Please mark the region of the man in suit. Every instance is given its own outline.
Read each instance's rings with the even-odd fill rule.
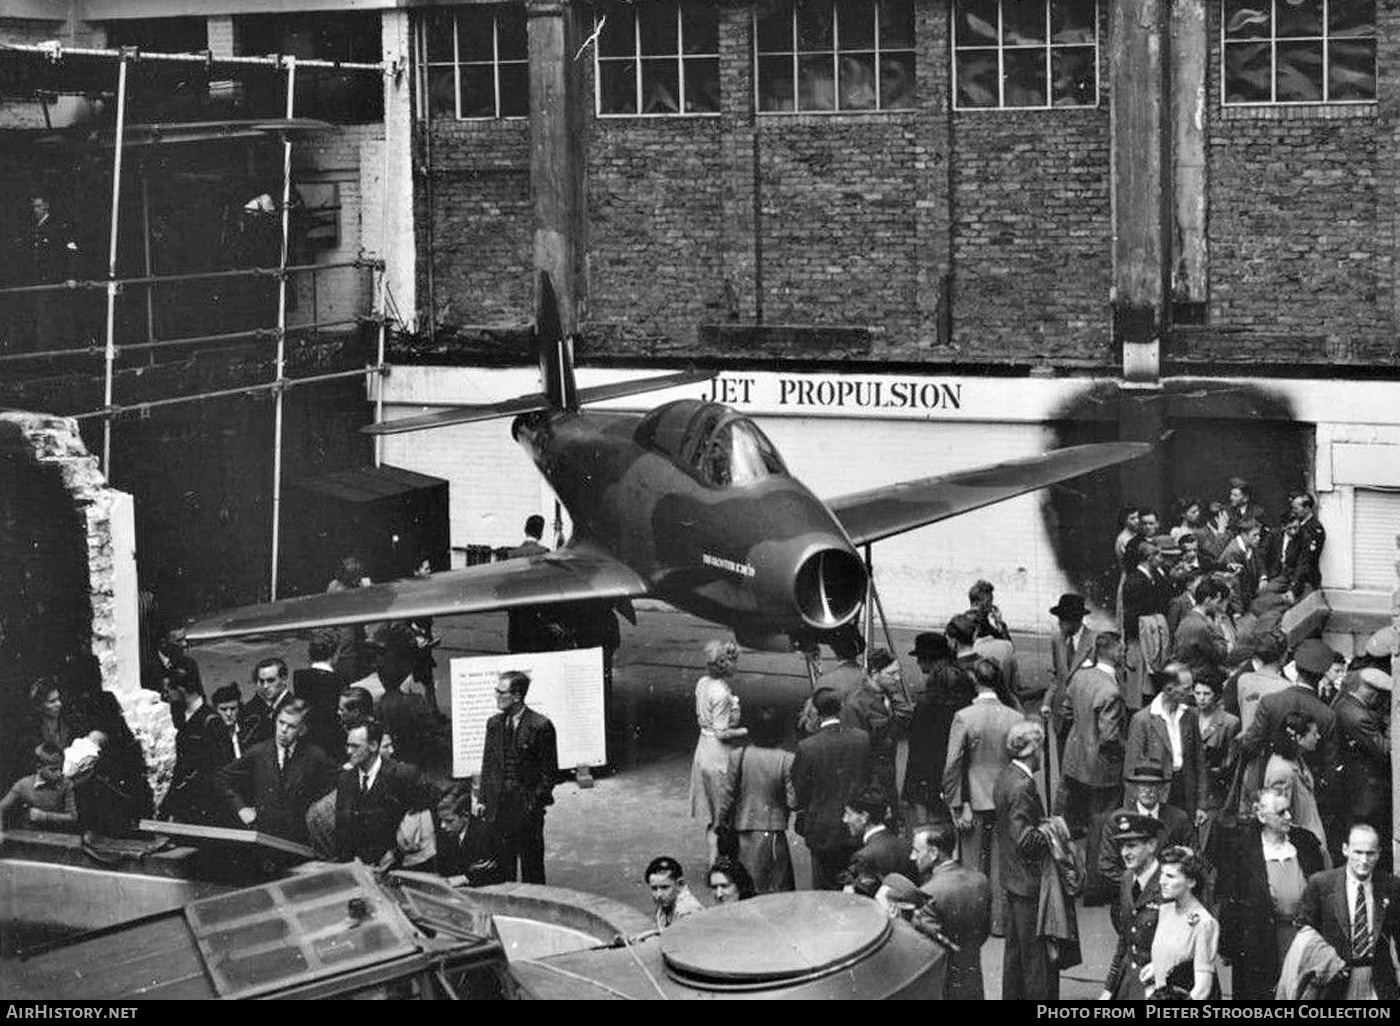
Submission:
[[[1259,787],[1269,752],[1282,741],[1284,718],[1291,712],[1300,712],[1317,722],[1321,739],[1315,750],[1302,753],[1314,777],[1320,810],[1325,816],[1330,810],[1328,791],[1339,760],[1339,741],[1335,713],[1316,693],[1318,684],[1331,668],[1335,654],[1318,639],[1305,639],[1293,654],[1298,681],[1263,695],[1258,701],[1252,721],[1248,723],[1239,739],[1240,758],[1249,764],[1245,783],[1246,791]],[[1240,692],[1243,700],[1243,678]]]
[[[924,677],[922,692],[915,695],[915,708],[908,730],[909,740],[902,795],[916,823],[943,818],[947,815],[937,800],[942,788],[949,750],[951,732],[957,713],[972,701],[975,693],[968,675],[957,670],[952,666],[953,652],[946,638],[937,632],[923,632],[916,635],[914,648],[908,653],[914,656]]]
[[[838,661],[836,665],[820,674],[816,687],[829,687],[837,691],[843,701],[861,686],[865,678],[865,671],[859,660],[865,650],[865,641],[858,631],[840,631],[828,642]]]
[[[507,640],[507,650],[512,653],[549,650],[549,640],[543,619],[543,608],[536,606],[521,606],[508,609]],[[524,523],[524,540],[510,551],[507,558],[524,558],[546,554],[549,550],[540,542],[545,526],[545,518],[538,514],[531,514]]]
[[[1336,788],[1339,798],[1334,812],[1347,823],[1366,822],[1376,827],[1381,837],[1381,869],[1388,869],[1390,862],[1390,840],[1392,824],[1391,763],[1387,706],[1392,687],[1392,676],[1374,667],[1366,667],[1349,675],[1343,691],[1333,704],[1340,738],[1340,771]],[[1328,829],[1328,837],[1341,836],[1341,830]]]
[[[896,754],[898,742],[904,737],[914,714],[914,708],[902,680],[900,665],[894,655],[884,649],[877,649],[868,656],[866,683],[844,700],[841,715],[842,726],[862,730],[868,735],[870,743],[869,768],[870,783],[884,789],[887,801],[893,804],[899,800],[896,785]]]
[[[439,799],[436,810],[438,827],[435,840],[437,872],[454,883],[465,883],[471,886],[481,886],[503,882],[499,854],[494,831],[489,824],[472,813],[472,781],[468,779],[455,781],[447,787]]]
[[[1240,716],[1242,732],[1250,730],[1264,696],[1290,687],[1290,682],[1283,674],[1281,668],[1286,647],[1281,636],[1271,631],[1251,638],[1245,650],[1249,657],[1248,667],[1238,676],[1234,691],[1235,698],[1232,709],[1228,693],[1225,702],[1226,708]]]
[[[1238,534],[1229,542],[1221,553],[1220,564],[1236,575],[1237,604],[1241,612],[1248,610],[1256,598],[1261,581],[1266,577],[1265,557],[1261,547],[1262,525],[1252,519],[1241,524]]]
[[[177,722],[176,759],[169,790],[161,806],[162,816],[181,822],[218,825],[225,819],[216,788],[216,778],[219,770],[230,760],[228,731],[218,712],[205,701],[203,689],[197,678],[173,677],[166,681],[164,698],[171,706]]]
[[[944,934],[960,947],[959,951],[949,953],[943,998],[953,1000],[981,1000],[985,997],[981,961],[981,949],[990,933],[992,886],[985,874],[959,864],[953,857],[957,834],[950,823],[918,826],[914,829],[910,857],[916,869],[921,891],[930,898],[924,907],[936,920]]]
[[[259,661],[253,670],[252,678],[256,691],[254,696],[243,708],[243,723],[241,731],[244,742],[249,747],[271,739],[274,734],[274,726],[279,710],[294,697],[290,689],[287,663],[277,656]]]
[[[992,932],[1000,937],[1005,931],[1005,903],[1000,888],[1000,877],[995,841],[996,812],[993,797],[996,780],[1010,760],[1004,743],[1010,730],[1025,719],[1021,712],[1008,706],[998,697],[1000,672],[995,663],[984,659],[972,664],[977,696],[953,718],[943,779],[943,797],[948,809],[956,818],[957,828],[968,837],[963,852],[964,863],[979,870],[991,883],[993,889]]]
[[[1170,645],[1166,624],[1166,613],[1173,594],[1170,584],[1162,570],[1163,556],[1160,549],[1154,542],[1142,538],[1129,542],[1124,558],[1134,567],[1125,575],[1122,596],[1123,639],[1125,644],[1127,673],[1124,691],[1125,702],[1130,710],[1138,710],[1151,699],[1148,680],[1153,668],[1162,665]]]
[[[1117,899],[1111,910],[1111,920],[1119,939],[1100,998],[1104,1000],[1145,1000],[1145,986],[1140,977],[1141,968],[1151,963],[1151,951],[1162,900],[1157,852],[1163,824],[1155,818],[1135,813],[1123,813],[1113,816],[1111,842],[1116,845],[1124,870]]]
[[[1379,833],[1368,824],[1357,824],[1351,827],[1343,851],[1347,865],[1315,874],[1307,883],[1298,911],[1297,923],[1314,928],[1346,964],[1345,983],[1333,997],[1349,1000],[1396,1000],[1399,995],[1391,946],[1400,935],[1400,884],[1393,876],[1375,871],[1380,856]]]
[[[1229,647],[1219,623],[1224,615],[1230,599],[1230,587],[1222,580],[1206,577],[1196,585],[1192,594],[1194,601],[1191,609],[1182,618],[1176,628],[1173,640],[1172,659],[1184,663],[1194,674],[1206,670],[1214,671],[1224,667]]]
[[[1051,723],[1063,748],[1068,731],[1068,724],[1064,717],[1068,689],[1071,679],[1080,668],[1092,666],[1095,662],[1095,642],[1098,634],[1084,625],[1087,610],[1083,596],[1066,592],[1049,611],[1057,620],[1057,630],[1051,640],[1052,668],[1052,684],[1042,700],[1041,715]]]
[[[908,874],[908,848],[888,825],[889,804],[882,789],[872,785],[862,793],[847,800],[843,812],[842,821],[851,836],[859,845],[838,880],[844,890],[873,897],[887,874],[894,873]]]
[[[292,675],[292,688],[295,696],[304,700],[309,706],[307,740],[329,753],[338,753],[343,743],[336,716],[339,694],[349,682],[333,669],[332,662],[340,646],[340,632],[333,628],[320,628],[312,632],[308,647],[309,667],[295,670]]]
[[[479,798],[485,817],[494,824],[500,841],[503,864],[508,879],[515,879],[517,863],[521,882],[545,884],[543,825],[546,809],[553,802],[552,791],[558,772],[556,735],[552,722],[524,704],[531,680],[526,673],[511,671],[501,674],[495,691],[499,712],[487,722]]]
[[[1206,818],[1206,779],[1197,713],[1188,703],[1193,700],[1194,680],[1190,670],[1181,663],[1171,663],[1162,671],[1151,676],[1159,691],[1148,705],[1134,714],[1129,724],[1124,766],[1156,765],[1162,768],[1170,783],[1167,801],[1181,808],[1200,825]]]
[[[1161,848],[1180,845],[1195,849],[1198,845],[1196,829],[1191,817],[1178,807],[1165,803],[1163,799],[1169,785],[1166,777],[1159,764],[1138,765],[1126,778],[1128,794],[1124,806],[1108,814],[1098,826],[1099,834],[1095,860],[1091,867],[1096,868],[1102,887],[1115,892],[1123,879],[1124,871],[1118,847],[1112,838],[1123,816],[1144,816],[1160,823]]]
[[[373,718],[350,731],[345,742],[349,766],[340,772],[337,787],[335,815],[335,840],[338,858],[342,861],[358,860],[369,866],[387,869],[395,863],[397,830],[405,815],[429,807],[432,797],[415,767],[381,757],[380,749],[384,736],[383,726]]]
[[[318,748],[303,740],[307,707],[300,699],[293,699],[280,705],[271,739],[254,744],[243,756],[224,767],[220,774],[220,791],[243,826],[305,844],[309,841],[305,816],[311,804],[334,788],[339,767]]]
[[[845,867],[852,847],[851,840],[842,820],[845,804],[865,786],[870,748],[869,735],[861,729],[844,727],[840,719],[842,700],[834,689],[818,688],[811,698],[818,718],[818,730],[799,744],[792,769],[796,816],[795,831],[804,838],[811,855],[813,889],[836,889],[838,876]]]
[[[993,794],[997,817],[996,828],[1002,883],[1008,898],[1007,933],[1003,963],[1002,999],[1058,1000],[1059,977],[1045,939],[1038,935],[1037,923],[1043,861],[1050,857],[1049,841],[1039,827],[1046,815],[1035,784],[1045,732],[1039,723],[1028,721],[1013,726],[1005,742],[1012,761],[1000,773]]]
[[[1063,808],[1074,836],[1084,836],[1095,818],[1119,805],[1123,758],[1127,729],[1127,716],[1118,676],[1123,650],[1119,636],[1111,631],[1097,634],[1094,651],[1095,664],[1090,668],[1076,670],[1070,682],[1062,719],[1069,727],[1062,764],[1063,784],[1057,804]]]
[[[246,746],[241,731],[243,724],[241,695],[237,684],[228,684],[215,690],[211,698],[212,705],[220,717],[225,729],[223,736],[224,745],[220,766],[243,756]]]

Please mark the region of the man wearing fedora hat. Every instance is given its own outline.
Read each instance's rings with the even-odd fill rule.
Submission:
[[[1051,638],[1052,670],[1052,685],[1042,701],[1041,716],[1050,720],[1062,745],[1069,729],[1064,717],[1069,681],[1077,669],[1094,665],[1094,646],[1097,633],[1085,626],[1084,621],[1088,613],[1083,596],[1066,592],[1049,611],[1057,620],[1057,630]]]
[[[1119,805],[1128,716],[1117,676],[1123,648],[1116,632],[1105,632],[1097,636],[1094,649],[1095,665],[1075,673],[1069,685],[1064,715],[1069,727],[1063,760],[1063,800],[1056,803],[1063,810],[1075,836],[1083,836],[1095,818]]]
[[[1124,867],[1118,847],[1112,838],[1119,822],[1124,815],[1145,816],[1161,823],[1161,848],[1182,845],[1195,849],[1198,845],[1195,825],[1185,811],[1164,801],[1170,780],[1158,763],[1146,762],[1136,766],[1125,778],[1127,789],[1124,805],[1103,818],[1096,834],[1091,834],[1091,842],[1097,840],[1094,852],[1086,852],[1089,866],[1097,868],[1102,885],[1116,891],[1124,876]]]
[[[970,704],[974,697],[974,688],[966,672],[953,664],[953,650],[943,635],[935,632],[924,632],[916,635],[914,648],[908,653],[915,657],[924,679],[923,692],[915,697],[915,710],[909,727],[907,760],[902,791],[903,800],[909,804],[915,821],[924,822],[945,817],[937,798],[940,793],[953,721],[959,710]]]
[[[1348,674],[1342,691],[1333,704],[1340,740],[1340,769],[1337,784],[1338,799],[1334,811],[1336,819],[1345,824],[1364,822],[1373,825],[1380,834],[1380,868],[1389,872],[1391,861],[1392,801],[1390,745],[1387,728],[1389,717],[1388,709],[1393,683],[1390,675],[1374,667],[1367,667]],[[1343,834],[1329,822],[1327,836],[1337,842]]]
[[[1140,976],[1142,967],[1151,963],[1151,950],[1162,900],[1157,853],[1163,826],[1160,820],[1137,813],[1120,813],[1110,820],[1113,831],[1110,840],[1116,847],[1124,868],[1117,899],[1111,910],[1111,919],[1119,938],[1100,1000],[1145,1000],[1145,988]]]

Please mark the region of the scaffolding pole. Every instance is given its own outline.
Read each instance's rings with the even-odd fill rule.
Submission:
[[[119,55],[115,142],[113,164],[112,200],[111,205],[105,336],[105,361],[104,406],[110,408],[113,403],[114,366],[116,357],[115,334],[115,308],[118,289],[117,272],[119,217],[124,140],[129,53],[123,52]],[[110,483],[112,477],[111,458],[112,418],[105,418],[103,429],[103,449],[102,470]]]
[[[283,179],[281,217],[281,252],[279,264],[277,338],[275,380],[281,385],[285,376],[287,302],[290,217],[292,157],[292,142],[290,134],[283,134]],[[270,581],[270,599],[276,601],[278,594],[278,565],[279,561],[282,453],[285,390],[279,387],[275,391],[274,434],[274,460],[272,490],[272,527]],[[285,117],[290,121],[294,115],[297,59],[289,55],[286,59],[287,76]]]
[[[208,50],[184,53],[146,52],[133,47],[126,51],[96,48],[66,47],[52,43],[34,44],[0,43],[0,51],[23,52],[42,55],[55,62],[66,56],[122,58],[137,56],[143,61],[220,65],[269,66],[275,68],[291,58],[277,55],[251,56],[217,55]],[[302,67],[342,71],[369,71],[384,72],[385,62],[358,62],[308,58],[297,61]]]

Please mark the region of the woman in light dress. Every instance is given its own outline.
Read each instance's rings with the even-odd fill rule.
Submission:
[[[729,774],[736,749],[733,742],[746,736],[748,730],[739,726],[740,714],[739,700],[728,683],[737,665],[739,649],[733,641],[713,640],[704,645],[708,672],[698,680],[695,691],[696,715],[700,733],[693,760],[690,791],[692,816],[705,822],[708,851],[711,864],[718,856],[718,843],[715,829],[720,811],[730,790]]]
[[[1152,962],[1141,973],[1148,990],[1147,998],[1204,1000],[1219,996],[1218,963],[1219,924],[1195,895],[1205,880],[1205,862],[1189,848],[1173,846],[1159,854],[1161,901],[1152,947]]]
[[[1324,854],[1324,868],[1332,868],[1325,833],[1316,798],[1314,777],[1306,761],[1306,754],[1315,750],[1320,742],[1320,731],[1317,722],[1305,713],[1295,709],[1284,717],[1282,735],[1267,763],[1262,789],[1273,791],[1288,799],[1294,824],[1315,835]]]

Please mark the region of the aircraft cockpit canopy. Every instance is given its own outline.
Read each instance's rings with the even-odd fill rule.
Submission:
[[[695,400],[679,400],[659,407],[643,418],[635,434],[639,444],[660,451],[712,488],[748,485],[772,476],[788,474],[775,447],[753,422],[722,405]]]

